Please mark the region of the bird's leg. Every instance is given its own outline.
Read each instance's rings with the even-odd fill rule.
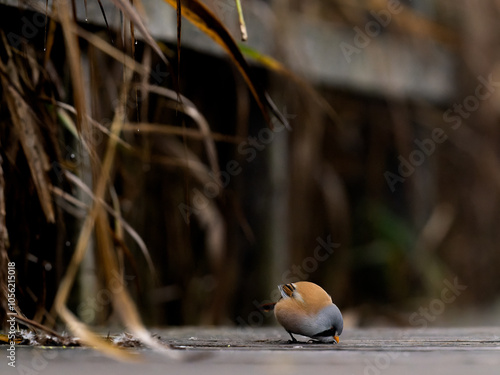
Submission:
[[[289,340],[289,343],[294,343],[298,342],[295,338],[290,331],[287,330],[287,331],[291,338],[291,340]]]

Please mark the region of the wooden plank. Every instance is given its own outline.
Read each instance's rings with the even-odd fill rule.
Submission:
[[[180,346],[172,356],[165,356],[147,349],[139,349],[143,361],[135,363],[123,363],[107,358],[88,348],[57,349],[17,348],[16,353],[17,365],[22,373],[83,375],[88,374],[112,374],[131,375],[135,374],[162,375],[166,374],[213,375],[235,374],[240,375],[266,374],[289,375],[355,374],[364,375],[440,375],[444,374],[463,375],[498,375],[500,366],[500,327],[435,329],[346,329],[339,344],[335,345],[296,343],[291,345],[286,343],[288,335],[280,328],[218,328],[184,327],[156,331],[164,340]],[[5,372],[7,367],[6,355],[0,357],[0,371]]]
[[[158,332],[162,339],[182,349],[203,349],[274,350],[313,350],[372,351],[429,351],[452,350],[456,351],[473,350],[497,351],[500,356],[500,327],[437,329],[403,329],[383,328],[361,329],[346,329],[342,335],[339,345],[316,343],[310,343],[308,338],[297,335],[298,343],[288,344],[289,336],[284,329],[276,328],[195,328],[176,328]]]

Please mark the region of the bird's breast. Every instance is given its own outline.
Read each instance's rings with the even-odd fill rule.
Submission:
[[[322,327],[318,327],[318,323],[314,315],[310,315],[301,303],[291,299],[282,299],[275,305],[275,315],[277,320],[286,330],[290,332],[307,336],[312,336],[319,332]]]

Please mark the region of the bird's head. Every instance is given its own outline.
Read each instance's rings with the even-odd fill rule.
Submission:
[[[339,343],[340,339],[343,329],[343,319],[342,315],[340,311],[336,305],[332,303],[320,311],[316,318],[328,327],[328,329],[316,335],[319,340],[325,342],[334,342]]]

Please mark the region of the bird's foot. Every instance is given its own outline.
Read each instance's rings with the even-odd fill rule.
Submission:
[[[295,338],[290,331],[287,330],[287,333],[290,335],[291,339],[292,340],[288,340],[288,344],[293,344],[298,342]]]

